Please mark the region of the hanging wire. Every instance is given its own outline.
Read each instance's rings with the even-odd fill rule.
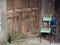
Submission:
[[[15,12],[14,5],[14,1],[16,0],[11,0],[11,5],[13,12]]]
[[[19,10],[21,7],[20,8],[21,3],[20,5],[21,0],[19,0]]]
[[[12,36],[13,34],[13,19],[12,21]],[[12,0],[11,1],[11,9],[12,7]]]
[[[12,0],[11,1],[11,9],[12,7]]]
[[[31,7],[31,0],[30,1],[30,9]]]
[[[11,0],[11,7],[14,13],[12,14],[15,15],[14,3],[14,0]],[[13,16],[12,21],[12,36],[13,38],[13,33],[14,27],[13,29],[14,23],[15,18]]]
[[[48,14],[51,18],[51,0],[49,1],[49,5],[48,8],[49,6],[48,10]]]

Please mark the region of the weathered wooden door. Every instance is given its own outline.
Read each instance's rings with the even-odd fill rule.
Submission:
[[[8,24],[9,30],[8,29],[9,32],[12,36],[13,39],[13,36],[18,38],[24,37],[28,37],[36,34],[39,32],[40,22],[41,6],[41,0],[7,0],[7,9],[8,15],[7,16],[8,20]],[[16,36],[16,35],[17,35],[18,36]]]

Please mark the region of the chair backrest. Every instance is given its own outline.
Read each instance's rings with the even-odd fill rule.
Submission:
[[[43,21],[49,21],[49,22],[53,19],[50,17],[43,17]]]
[[[51,17],[43,17],[42,20],[43,27],[50,27],[50,23],[52,19]]]

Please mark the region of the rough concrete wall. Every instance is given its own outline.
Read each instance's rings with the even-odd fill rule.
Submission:
[[[54,16],[56,17],[57,21],[57,25],[60,26],[60,0],[56,0],[55,3],[55,15]]]
[[[6,6],[6,0],[0,0],[0,9],[1,21],[1,26],[0,37],[0,41],[7,41],[7,19]]]
[[[41,19],[40,20],[41,24],[41,28],[43,28],[42,22],[43,24],[42,20],[42,17],[46,16],[50,16],[49,13],[49,5],[51,0],[41,0],[42,2],[41,13]]]
[[[60,0],[56,0],[55,3],[55,16],[56,18],[60,18]]]
[[[49,10],[48,12],[50,0],[42,0],[42,16],[48,16]]]

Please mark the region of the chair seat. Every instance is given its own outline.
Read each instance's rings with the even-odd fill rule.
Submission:
[[[51,28],[42,28],[40,31],[40,33],[51,33]]]

